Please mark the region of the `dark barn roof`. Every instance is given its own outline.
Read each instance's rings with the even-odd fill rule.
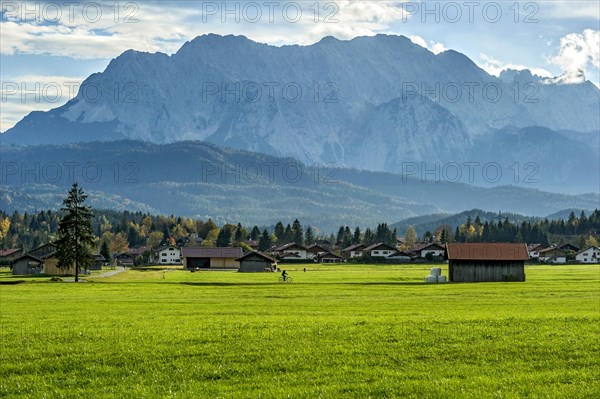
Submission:
[[[344,252],[359,251],[360,251],[364,250],[366,247],[365,245],[361,244],[355,244],[350,246],[341,250]]]
[[[392,250],[396,251],[396,248],[391,246],[384,243],[375,243],[377,244],[372,244],[372,245],[365,248],[364,251],[367,252],[372,251],[377,249],[384,250]]]
[[[341,259],[341,257],[333,253],[329,252],[322,254],[318,257],[321,259]]]
[[[19,252],[22,249],[9,249],[5,250],[0,250],[0,257],[7,257]]]
[[[272,263],[276,263],[277,261],[271,257],[257,251],[249,251],[244,254],[244,255],[237,259],[236,260],[237,262],[242,261],[247,258],[251,256],[257,256],[262,259],[266,261],[268,261]]]
[[[213,248],[195,247],[184,247],[182,250],[182,257],[205,258],[238,258],[243,255],[243,251],[241,247],[217,247]]]
[[[294,243],[288,243],[286,244],[285,244],[275,248],[274,251],[295,250],[293,249],[306,250],[308,249],[304,246]]]
[[[445,259],[452,260],[479,260],[502,261],[524,261],[529,260],[527,248],[525,244],[502,243],[450,243],[446,245]]]
[[[33,256],[29,254],[25,254],[25,255],[19,257],[13,260],[11,264],[14,264],[22,260],[23,259],[30,259],[40,264],[44,263],[43,262],[43,260],[37,257]]]
[[[429,249],[433,251],[434,250],[444,250],[445,248],[442,244],[434,243],[429,243],[421,245],[420,245],[415,248],[414,251],[415,252],[420,252],[420,251]]]

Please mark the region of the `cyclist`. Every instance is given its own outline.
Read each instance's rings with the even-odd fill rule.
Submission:
[[[286,281],[287,279],[287,274],[286,270],[283,270],[281,274],[281,275],[283,279],[283,281]]]

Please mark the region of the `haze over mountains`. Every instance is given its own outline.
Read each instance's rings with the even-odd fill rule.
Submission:
[[[559,79],[543,79],[525,71],[506,71],[498,78],[489,75],[463,54],[450,50],[436,55],[401,36],[380,35],[343,41],[328,37],[311,46],[272,46],[256,43],[244,37],[205,35],[188,42],[173,56],[127,51],[112,61],[104,72],[91,75],[83,84],[77,97],[63,106],[48,112],[33,112],[1,136],[2,143],[25,145],[132,139],[161,144],[190,140],[199,140],[224,146],[282,157],[293,157],[307,164],[333,162],[342,167],[401,173],[416,161],[418,168],[441,168],[448,162],[498,163],[504,173],[497,181],[475,173],[475,184],[514,184],[561,192],[597,192],[599,175],[600,90],[584,78],[578,84],[561,84]]]
[[[2,148],[2,181],[0,185],[0,202],[5,211],[32,211],[59,207],[72,180],[77,180],[90,195],[91,204],[96,208],[139,210],[156,214],[172,214],[207,219],[211,217],[219,223],[229,222],[268,226],[279,220],[301,219],[303,223],[328,231],[335,231],[340,224],[370,226],[383,222],[392,223],[411,216],[456,212],[479,207],[492,211],[513,212],[541,217],[568,208],[592,210],[597,207],[597,194],[568,195],[543,192],[536,189],[506,186],[483,188],[460,183],[428,182],[391,173],[362,171],[351,169],[317,169],[294,160],[227,148],[203,142],[181,142],[163,145],[137,141],[83,143],[70,145],[48,145]]]

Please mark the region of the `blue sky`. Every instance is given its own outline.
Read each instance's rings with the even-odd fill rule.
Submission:
[[[404,35],[435,53],[449,49],[460,51],[490,73],[495,74],[508,67],[519,69],[528,68],[540,75],[553,76],[584,70],[587,79],[599,85],[600,1],[490,2],[486,1],[428,2],[376,1],[155,1],[77,1],[1,1],[0,20],[0,77],[2,81],[0,131],[5,131],[31,111],[55,108],[68,100],[74,93],[78,83],[93,73],[102,71],[111,59],[131,48],[142,51],[173,53],[185,42],[205,33],[245,35],[253,40],[278,45],[315,43],[325,36],[334,36],[340,39],[383,33]]]

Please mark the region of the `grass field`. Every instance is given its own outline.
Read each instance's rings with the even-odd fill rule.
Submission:
[[[285,267],[294,279],[293,284],[277,284],[277,274],[246,274],[231,272],[129,271],[107,278],[88,277],[88,283],[50,283],[43,279],[24,279],[26,283],[0,286],[1,353],[0,358],[0,396],[30,398],[347,398],[600,398],[600,266],[528,266],[526,283],[420,284],[431,266],[330,266],[310,264],[305,274],[302,265]],[[16,278],[4,275],[0,281],[12,281]]]

